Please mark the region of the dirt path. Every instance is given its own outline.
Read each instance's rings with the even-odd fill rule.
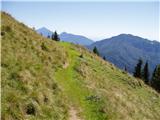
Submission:
[[[77,110],[73,107],[71,107],[69,113],[69,120],[83,120],[81,119],[80,118],[78,115]]]

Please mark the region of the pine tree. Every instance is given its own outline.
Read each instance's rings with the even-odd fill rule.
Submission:
[[[124,70],[127,72],[127,68],[126,65]]]
[[[47,38],[50,38],[50,35],[48,35]]]
[[[106,60],[106,58],[107,57],[103,56],[103,59]]]
[[[55,30],[54,34],[52,34],[51,38],[53,39],[51,40],[60,41],[60,39],[56,31]]]
[[[143,62],[141,59],[139,59],[137,64],[135,68],[134,77],[141,78],[142,77],[141,70],[141,69]]]
[[[97,47],[96,49],[96,45],[93,50],[93,52],[99,56],[99,53]]]
[[[143,70],[143,78],[145,83],[148,84],[149,84],[149,71],[148,62],[146,62],[146,63]]]
[[[156,90],[159,92],[160,92],[160,65],[157,65],[153,73],[151,82],[151,86]]]

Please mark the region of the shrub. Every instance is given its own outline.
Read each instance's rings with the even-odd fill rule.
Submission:
[[[36,114],[36,110],[33,104],[31,103],[27,105],[26,109],[26,113],[29,115],[35,115]]]
[[[105,112],[107,111],[105,107],[101,107],[99,110],[99,112],[103,113],[107,113]]]
[[[43,43],[41,45],[42,50],[47,51],[48,51],[48,50],[47,46]]]
[[[100,101],[100,97],[96,95],[90,95],[92,96],[88,96],[87,95],[86,100],[93,101],[97,102]]]
[[[49,100],[47,96],[44,96],[44,101],[46,104]]]
[[[83,54],[82,54],[78,57],[83,58]]]
[[[1,31],[1,36],[4,36],[5,34],[5,32],[3,31]]]
[[[11,27],[9,26],[5,26],[5,28],[4,28],[6,32],[10,32],[11,31]]]

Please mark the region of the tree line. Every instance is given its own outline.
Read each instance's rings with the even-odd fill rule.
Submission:
[[[144,82],[146,84],[150,86],[156,90],[156,91],[160,92],[160,64],[156,66],[151,76],[150,75],[149,68],[149,64],[147,60],[145,64],[143,68],[143,63],[142,59],[139,59],[138,62],[135,67],[133,74],[134,77],[142,79]],[[100,56],[99,52],[96,46],[93,48],[93,52],[99,56]],[[103,56],[103,59],[106,60],[105,56]],[[125,67],[125,71],[127,71],[126,65]]]
[[[133,74],[135,76],[133,77],[139,78],[143,80],[144,80],[145,83],[153,88],[159,92],[160,92],[160,64],[156,66],[152,74],[151,79],[150,78],[149,67],[148,60],[145,64],[143,69],[142,66],[143,68],[143,63],[142,59],[139,59],[137,65],[135,66],[135,70]]]

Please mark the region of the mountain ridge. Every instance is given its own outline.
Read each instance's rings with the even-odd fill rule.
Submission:
[[[96,42],[89,46],[87,47],[92,50],[95,46],[97,47],[102,57],[105,56],[107,60],[108,60],[120,68],[123,69],[126,67],[128,68],[128,71],[132,73],[134,71],[134,67],[139,59],[142,58],[144,61],[145,63],[148,59],[151,68],[151,72],[152,72],[156,65],[159,64],[160,64],[160,54],[157,53],[160,53],[160,43],[157,41],[151,41],[147,39],[142,38],[138,36],[136,36],[129,34],[122,34]],[[122,60],[123,58],[123,62]],[[130,67],[131,66],[133,67]]]
[[[90,39],[86,37],[81,35],[77,35],[65,32],[63,32],[59,34],[59,36],[62,42],[63,41],[68,42],[81,45],[89,45],[93,43],[93,40]],[[52,31],[44,27],[41,28],[40,28],[36,30],[38,32],[36,33],[42,34],[42,36],[46,37],[50,36],[50,39],[53,33]]]
[[[45,37],[51,36],[49,37],[51,37],[53,33],[53,32],[45,27],[41,27],[43,28],[40,28],[36,30],[37,32],[38,33]]]

